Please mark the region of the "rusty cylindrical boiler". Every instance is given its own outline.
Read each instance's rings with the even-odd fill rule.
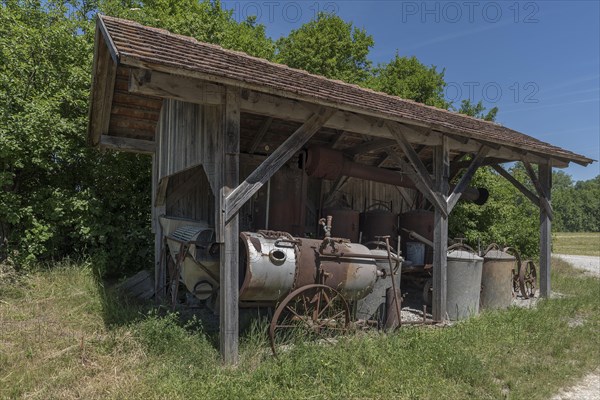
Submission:
[[[513,271],[516,267],[517,261],[516,257],[501,249],[498,246],[492,245],[485,251],[484,256],[481,285],[482,286],[481,295],[481,307],[484,309],[502,309],[507,308],[512,304]]]
[[[397,223],[397,215],[386,209],[370,209],[360,214],[360,230],[362,233],[362,243],[367,243],[377,241],[377,237],[386,236],[390,236],[390,244],[393,249],[396,249],[397,243],[397,234],[398,230]]]
[[[384,183],[407,188],[416,189],[414,182],[406,175],[382,168],[357,163],[347,159],[343,153],[335,150],[319,146],[312,146],[307,150],[306,167],[307,175],[312,177],[330,180],[335,180],[342,176],[346,176],[361,179]],[[461,196],[461,200],[468,200],[480,205],[484,204],[490,195],[486,188],[466,188]]]
[[[378,270],[376,262],[368,248],[356,243],[345,243],[338,245],[343,249],[336,255],[328,249],[321,250],[322,240],[295,238],[284,232],[260,231],[255,233],[243,231],[240,235],[241,242],[240,249],[240,301],[249,302],[275,302],[294,290],[303,286],[320,282],[318,274],[322,274],[322,281],[327,285],[337,290],[348,300],[352,301],[362,298],[372,291],[374,285],[383,274]]]

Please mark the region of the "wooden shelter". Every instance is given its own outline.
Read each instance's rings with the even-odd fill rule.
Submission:
[[[339,150],[358,163],[397,171],[412,179],[416,190],[342,177],[333,182],[309,179],[302,172],[298,181],[292,173],[286,180],[301,189],[302,199],[295,223],[303,233],[313,229],[324,198],[343,187],[360,210],[379,198],[391,203],[395,212],[407,211],[424,198],[435,207],[434,245],[434,290],[433,317],[440,320],[445,314],[448,217],[478,168],[489,164],[540,208],[541,250],[541,295],[550,294],[551,169],[567,167],[572,162],[587,166],[592,160],[499,125],[322,77],[130,21],[100,15],[97,20],[88,139],[92,146],[151,155],[153,162],[153,228],[156,234],[157,296],[163,291],[164,273],[158,262],[163,237],[156,217],[162,214],[205,220],[214,225],[221,248],[220,326],[222,355],[226,363],[237,362],[238,312],[238,237],[240,229],[256,228],[265,218],[254,206],[265,193],[264,186],[274,175],[287,173],[303,148],[316,144]],[[535,186],[535,192],[530,191],[507,172],[500,164],[522,160]],[[465,174],[450,192],[449,180],[466,168]],[[531,165],[538,164],[538,174]]]

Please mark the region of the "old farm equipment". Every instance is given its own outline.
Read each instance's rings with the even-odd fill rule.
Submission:
[[[240,280],[239,307],[269,307],[275,309],[269,331],[273,351],[300,331],[303,338],[310,337],[324,338],[344,332],[349,328],[351,320],[351,306],[371,293],[378,282],[393,276],[400,266],[401,258],[391,251],[371,250],[360,244],[351,242],[347,239],[331,237],[332,217],[320,221],[326,233],[324,240],[295,237],[286,232],[262,230],[240,233]],[[207,306],[215,309],[219,287],[219,245],[215,243],[214,230],[204,223],[163,217],[161,223],[166,236],[166,247],[169,253],[172,301],[177,299],[177,287],[180,281],[199,299],[207,301]],[[391,279],[390,285],[396,294],[395,280]]]

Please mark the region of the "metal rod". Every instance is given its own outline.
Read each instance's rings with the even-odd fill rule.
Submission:
[[[394,294],[394,300],[396,304],[396,309],[398,316],[398,325],[401,326],[402,324],[401,315],[401,311],[394,275],[394,269],[392,265],[392,259],[390,247],[389,242],[389,235],[384,237],[385,240],[390,271],[390,276],[392,280],[392,286]]]
[[[270,198],[271,184],[271,180],[270,178],[267,182],[267,189],[266,208],[265,225],[265,229],[269,230],[269,223],[270,203]]]

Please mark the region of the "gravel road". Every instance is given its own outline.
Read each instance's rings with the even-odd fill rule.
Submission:
[[[600,257],[594,256],[585,256],[573,255],[557,254],[553,253],[552,256],[563,260],[571,264],[575,267],[584,271],[588,274],[592,276],[600,277]]]
[[[569,388],[566,388],[552,398],[552,400],[569,400],[573,399],[582,400],[596,400],[600,399],[600,370],[596,370],[588,375],[576,385]],[[552,254],[552,256],[562,259],[577,268],[583,270],[588,274],[592,276],[600,277],[600,257],[590,256],[565,255],[561,254]]]

